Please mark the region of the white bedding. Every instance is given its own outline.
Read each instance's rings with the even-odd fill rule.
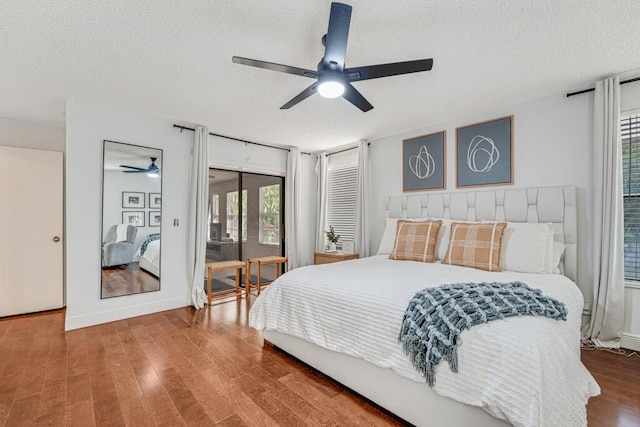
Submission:
[[[459,373],[453,374],[445,361],[438,366],[434,391],[439,394],[467,404],[481,407],[491,414],[518,426],[563,426],[586,425],[586,403],[589,397],[599,395],[599,387],[579,359],[580,326],[583,298],[577,286],[564,276],[547,274],[532,274],[508,272],[494,273],[462,267],[406,261],[392,261],[384,255],[358,260],[300,268],[283,275],[261,293],[250,311],[250,325],[259,330],[268,329],[298,337],[328,349],[364,359],[378,366],[390,368],[398,374],[416,381],[425,382],[402,351],[397,339],[403,315],[409,300],[420,289],[445,283],[520,280],[565,303],[569,312],[567,322],[543,318],[525,317],[511,318],[477,326],[461,334],[462,344],[459,349]]]
[[[157,272],[159,268],[160,258],[160,239],[149,242],[143,255],[140,256],[143,258],[155,267]]]

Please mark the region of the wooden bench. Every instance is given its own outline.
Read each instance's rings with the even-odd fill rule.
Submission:
[[[242,272],[242,268],[244,268],[246,264],[241,261],[222,261],[220,262],[206,263],[205,267],[207,270],[207,294],[209,306],[211,303],[212,299],[226,298],[235,294],[237,298],[242,296],[242,292],[240,286],[240,280]],[[235,289],[231,289],[213,292],[212,291],[212,273],[218,271],[224,271],[226,270],[235,270],[235,275],[236,279],[235,284]]]
[[[246,263],[245,294],[248,296],[251,290],[252,283],[250,283],[251,271],[251,263],[257,263],[257,282],[255,285],[257,291],[257,295],[260,295],[261,287],[272,283],[271,281],[262,283],[261,280],[261,267],[264,265],[269,265],[276,264],[276,280],[280,275],[280,264],[284,265],[286,271],[286,264],[288,261],[288,257],[278,256],[268,256],[264,257],[249,258]]]

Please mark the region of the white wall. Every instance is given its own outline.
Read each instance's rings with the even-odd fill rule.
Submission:
[[[346,151],[339,150],[334,154],[328,154],[328,158],[327,165],[329,170],[333,168],[339,168],[345,166],[350,166],[357,165],[359,156],[357,147],[354,149],[347,149],[350,147],[346,146],[348,147],[343,149]]]
[[[162,210],[157,208],[153,209],[149,207],[149,193],[161,193],[161,182],[159,178],[150,177],[143,173],[126,174],[118,170],[106,170],[104,173],[104,182],[103,219],[102,223],[103,229],[102,239],[104,240],[108,231],[113,225],[122,224],[122,215],[123,211],[143,211],[145,216],[145,227],[137,227],[137,231],[134,247],[135,253],[150,233],[151,234],[160,232],[160,226],[149,226],[149,212],[152,211],[156,212]],[[145,208],[127,209],[122,208],[122,192],[140,192],[144,193],[145,201]]]
[[[181,133],[174,128],[172,121],[107,110],[102,108],[70,102],[67,106],[66,165],[66,276],[67,297],[66,329],[72,329],[188,305],[190,294],[187,283],[186,258],[189,161],[193,136],[192,132]],[[101,202],[102,142],[105,139],[163,149],[163,202],[161,291],[100,300],[100,258],[102,237],[100,219]],[[173,218],[180,220],[178,227],[173,226]]]
[[[0,146],[6,146],[53,151],[64,152],[65,148],[65,129],[31,122],[0,117]]]
[[[640,109],[640,80],[635,82],[626,84],[621,86],[621,112],[630,111],[636,111]]]
[[[217,168],[228,169],[270,174],[284,176],[286,173],[288,151],[260,146],[214,136],[209,136],[209,166]]]
[[[621,344],[623,347],[640,351],[640,288],[636,287],[627,287],[625,290],[625,324],[623,336]]]
[[[591,300],[591,282],[587,259],[587,189],[589,185],[589,143],[592,132],[592,95],[569,97],[557,95],[530,102],[506,107],[493,111],[472,116],[455,118],[450,122],[374,141],[370,148],[372,178],[371,233],[371,251],[376,254],[384,227],[384,199],[389,196],[402,194],[402,139],[443,130],[447,131],[447,191],[455,191],[455,127],[480,121],[513,114],[514,118],[514,187],[548,186],[568,184],[576,185],[578,192],[578,283],[587,300]]]

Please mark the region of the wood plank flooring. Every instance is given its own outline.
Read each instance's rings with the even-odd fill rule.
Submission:
[[[131,262],[124,268],[119,267],[103,268],[101,273],[102,277],[102,298],[106,298],[134,294],[159,290],[160,284],[159,279],[147,271],[140,269],[138,262]]]
[[[248,303],[243,299],[196,311],[190,308],[177,309],[64,333],[64,314],[62,310],[42,315],[22,316],[0,320],[0,426],[45,425],[92,426],[217,425],[223,426],[326,425],[399,426],[403,423],[336,383],[280,352],[263,346],[259,334],[247,325]],[[582,353],[585,363],[602,387],[602,396],[591,400],[588,409],[590,426],[640,426],[640,359],[593,351]]]

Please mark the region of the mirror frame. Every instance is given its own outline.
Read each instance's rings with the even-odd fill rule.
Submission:
[[[103,291],[103,265],[104,259],[103,250],[105,237],[104,226],[105,188],[105,166],[107,147],[108,143],[156,151],[159,153],[160,165],[160,170],[163,172],[164,168],[164,156],[163,149],[159,148],[139,145],[104,139],[102,148],[101,195],[100,230],[100,252],[101,256],[100,269],[100,300],[109,299],[118,297],[136,295],[159,291],[161,290],[162,243],[163,211],[164,200],[161,201],[160,209],[161,218],[159,226],[160,242],[160,251],[158,263],[158,275],[154,276],[158,281],[158,288],[145,291],[126,293],[119,295],[104,296]],[[152,208],[146,203],[150,201],[150,196],[151,192],[145,191],[145,208],[139,208],[143,210],[145,218],[145,227],[149,226],[150,220],[150,215]],[[163,199],[163,173],[160,172],[160,186],[159,193]],[[145,274],[153,274],[145,271]],[[153,209],[154,212],[159,209]],[[120,209],[128,209],[123,207]]]

